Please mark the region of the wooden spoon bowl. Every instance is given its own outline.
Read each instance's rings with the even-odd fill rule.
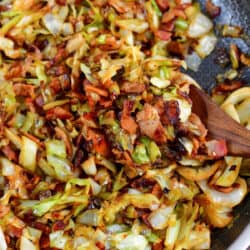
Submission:
[[[214,103],[208,95],[198,88],[191,84],[189,95],[193,102],[192,109],[193,112],[198,115],[208,130],[208,137],[212,139],[224,139],[227,143],[228,151],[228,155],[240,156],[245,157],[250,157],[250,130],[248,130],[243,126],[234,120],[227,114],[216,104]]]

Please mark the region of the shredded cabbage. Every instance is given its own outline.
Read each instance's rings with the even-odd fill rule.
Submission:
[[[219,159],[208,153],[207,129],[199,117],[192,112],[192,103],[189,96],[190,85],[200,86],[196,81],[183,72],[190,68],[196,71],[204,58],[211,54],[217,43],[212,21],[203,14],[199,5],[189,0],[169,1],[152,0],[128,1],[117,0],[75,1],[3,0],[0,4],[0,216],[0,250],[14,249],[37,250],[45,248],[86,250],[111,249],[121,250],[180,249],[210,249],[211,227],[227,227],[233,221],[233,208],[242,201],[248,192],[247,182],[240,175],[249,176],[246,159],[224,155]],[[237,121],[250,128],[249,109],[250,91],[248,87],[229,93],[234,88],[242,84],[238,82],[220,87],[221,107]],[[228,62],[232,67],[223,78],[234,79],[238,74],[237,70],[247,64],[247,57],[232,43]],[[241,29],[224,26],[221,32],[225,35],[241,35]]]

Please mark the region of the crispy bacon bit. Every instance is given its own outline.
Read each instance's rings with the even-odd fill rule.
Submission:
[[[148,219],[149,215],[149,213],[145,211],[144,213],[140,213],[139,216],[140,217],[141,217],[144,223],[149,227],[151,227],[151,225]]]
[[[162,30],[158,30],[155,32],[155,36],[161,40],[167,41],[171,38],[172,34],[173,33],[166,31]]]
[[[107,156],[109,153],[109,147],[107,142],[104,136],[104,135],[101,134],[91,129],[89,129],[88,132],[88,140],[92,142],[93,146],[93,150],[97,153],[102,154],[100,155]]]
[[[9,224],[7,226],[6,232],[7,232],[9,236],[14,237],[20,238],[22,235],[23,228],[19,228],[14,226],[15,225]]]
[[[18,77],[22,76],[23,72],[23,68],[22,64],[17,62],[18,63],[14,63],[10,68],[6,74],[5,77],[6,80],[8,80]]]
[[[175,125],[179,120],[180,111],[178,102],[174,100],[172,100],[164,103],[164,113],[161,117],[164,124],[168,124]]]
[[[138,94],[142,93],[145,89],[145,85],[143,83],[131,82],[126,81],[122,83],[121,90],[122,91],[126,93],[133,94]]]
[[[44,234],[43,233],[40,239],[40,242],[39,242],[41,249],[51,249],[49,248],[50,246],[50,240],[48,235]]]
[[[108,93],[107,91],[102,89],[89,84],[87,84],[86,83],[85,88],[86,93],[91,92],[93,92],[99,95],[104,97],[108,97]]]
[[[59,5],[65,6],[67,2],[67,0],[56,0],[56,3]]]
[[[157,3],[160,9],[163,11],[167,10],[169,7],[169,0],[156,0]]]
[[[162,18],[161,22],[164,23],[168,23],[177,17],[181,17],[181,18],[185,19],[187,18],[185,13],[184,13],[183,9],[177,8],[175,8],[170,11],[165,12]]]
[[[85,158],[85,154],[84,150],[80,149],[78,149],[75,154],[74,159],[74,166],[78,167],[83,162]]]
[[[186,55],[188,47],[187,48],[187,44],[182,43],[175,41],[171,41],[167,46],[167,48],[170,53],[171,54],[175,56],[184,57]]]
[[[190,140],[192,140],[193,147],[192,154],[195,155],[198,153],[198,150],[200,146],[200,144],[199,140],[194,137]]]
[[[54,80],[53,78],[49,85],[50,89],[52,90],[52,94],[56,94],[60,92],[62,88],[61,89],[61,84],[58,78],[54,78]]]
[[[57,64],[61,62],[62,61],[67,58],[68,54],[67,50],[64,48],[58,48],[57,53],[53,59],[52,62],[51,60],[48,66],[52,66]]]
[[[105,250],[105,246],[102,242],[98,241],[96,244],[97,247],[101,250]]]
[[[51,230],[49,226],[37,221],[36,221],[33,223],[33,227],[41,231],[46,234],[48,234],[52,231]]]
[[[214,18],[220,15],[221,11],[221,8],[220,7],[215,5],[211,0],[207,0],[206,3],[205,8],[206,6],[206,10],[208,14],[211,18]]]
[[[180,160],[182,155],[186,155],[187,152],[185,148],[182,143],[177,139],[179,138],[175,138],[174,141],[168,141],[167,147],[165,152],[167,157],[172,160]]]
[[[160,143],[164,143],[168,140],[165,134],[165,131],[160,121],[160,118],[156,108],[155,108],[149,104],[146,103],[143,110],[137,113],[136,119],[139,124],[140,129],[141,133],[148,136],[156,141],[156,142]]]
[[[34,102],[34,99],[30,97],[26,97],[28,98],[25,98],[24,102],[27,107],[27,109],[33,113],[37,112],[36,111],[36,109],[33,100]]]
[[[57,119],[58,118],[64,120],[72,118],[72,114],[68,111],[61,107],[56,107],[54,108],[53,108],[47,111],[46,115],[46,119],[51,120]]]
[[[156,181],[155,180],[143,177],[141,177],[137,179],[132,182],[131,187],[132,187],[139,190],[143,192],[146,190],[151,192],[153,188],[156,184]]]
[[[158,242],[153,244],[153,246],[152,250],[163,250],[164,249],[163,244],[163,242],[161,241]]]
[[[26,184],[26,189],[29,190],[33,190],[38,183],[39,183],[40,179],[40,177],[38,176],[36,176],[32,178],[28,181],[30,182]]]
[[[161,187],[157,182],[153,187],[152,192],[151,193],[157,197],[160,198],[162,195],[162,191]]]
[[[18,158],[17,155],[17,153],[12,149],[10,145],[5,145],[7,146],[3,146],[1,149],[1,151],[5,154],[8,159],[12,161],[12,160],[16,162]]]
[[[42,142],[39,140],[40,139],[36,137],[31,134],[27,133],[28,132],[23,132],[23,136],[24,135],[29,138],[29,139],[33,141],[42,148],[44,147],[44,142]]]
[[[159,29],[162,30],[170,32],[173,32],[175,25],[174,26],[174,21],[173,20],[167,23],[161,24]]]
[[[131,6],[130,2],[126,2],[119,0],[108,0],[108,4],[112,6],[117,12],[123,14],[129,11],[131,7]]]
[[[119,49],[119,48],[121,45],[121,43],[120,42],[116,40],[116,38],[112,36],[108,36],[105,41],[105,44],[99,45],[99,46],[102,50],[107,51]]]
[[[126,164],[129,166],[134,166],[134,163],[131,157],[128,152],[124,151],[126,152],[123,152],[123,155],[126,161]]]
[[[52,230],[55,231],[63,230],[66,226],[66,224],[61,220],[59,220],[55,222],[52,227]]]
[[[243,83],[240,81],[236,81],[238,80],[234,81],[233,81],[228,84],[229,83],[223,83],[216,86],[213,91],[215,93],[219,93],[223,92],[221,93],[230,92],[236,90],[241,87],[242,87]]]
[[[111,106],[112,106],[113,101],[111,100],[107,100],[103,98],[101,98],[99,102],[99,104],[105,108],[107,108]]]
[[[59,127],[57,127],[55,128],[56,136],[64,142],[67,150],[68,155],[71,157],[73,153],[73,150],[72,145],[70,140],[70,136],[61,128]]]
[[[131,101],[126,100],[123,105],[123,109],[121,117],[121,127],[130,134],[135,134],[137,130],[138,125],[137,124],[134,119],[131,115],[131,113],[133,106],[133,102]]]
[[[54,68],[54,72],[53,72],[55,76],[59,76],[64,75],[68,73],[69,73],[67,66],[62,64],[63,65],[60,65]]]
[[[17,83],[13,85],[13,89],[15,93],[17,96],[30,97],[34,97],[35,95],[35,86],[27,84]]]
[[[210,156],[216,159],[225,156],[227,153],[227,148],[225,140],[221,139],[222,140],[212,140],[205,143],[205,144],[207,148],[207,152],[208,156]]]

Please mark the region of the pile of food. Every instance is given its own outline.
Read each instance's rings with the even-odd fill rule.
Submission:
[[[227,156],[227,149],[225,140],[207,140],[207,131],[199,117],[192,112],[192,102],[188,95],[190,85],[197,83],[179,69],[187,69],[186,61],[196,69],[197,62],[211,53],[217,42],[213,29],[213,22],[201,12],[199,5],[189,0],[93,0],[1,0],[0,6],[0,249],[36,250],[40,249],[93,250],[97,249],[136,250],[152,250],[210,249],[210,230],[215,227],[227,227],[233,220],[232,209],[243,200],[248,190],[245,179],[239,176],[242,158]],[[237,89],[242,85],[226,89],[228,95],[225,99],[225,87],[216,91],[223,97],[222,107],[238,121],[250,127],[249,110],[250,88]],[[216,16],[221,11],[209,1],[208,5],[211,16]],[[250,59],[239,53],[230,59],[241,58],[245,61],[237,60],[238,65]]]

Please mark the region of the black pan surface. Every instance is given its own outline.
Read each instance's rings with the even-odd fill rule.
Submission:
[[[216,51],[220,48],[224,48],[228,49],[231,42],[236,43],[241,50],[248,54],[250,54],[250,0],[212,0],[213,3],[221,7],[221,15],[214,20],[216,24],[228,24],[237,25],[241,26],[249,37],[249,39],[244,40],[240,39],[225,38],[218,36],[219,40],[217,45],[215,51],[203,61],[200,67],[198,72],[189,72],[190,75],[194,77],[205,90],[209,91],[215,84],[215,78],[217,74],[221,72],[225,72],[225,69],[219,68],[221,67],[214,63],[214,59],[216,58]],[[250,221],[250,195],[249,195],[242,204],[235,209],[234,214],[236,216],[236,220],[231,228],[220,230],[215,230],[212,235],[212,250],[222,250],[227,249],[230,245],[237,237]],[[246,84],[250,85],[250,68],[243,70],[240,78],[244,80]],[[201,0],[200,2],[204,9],[205,0]],[[250,234],[249,236],[249,247],[250,245]],[[246,250],[244,249],[236,249],[239,250]]]

